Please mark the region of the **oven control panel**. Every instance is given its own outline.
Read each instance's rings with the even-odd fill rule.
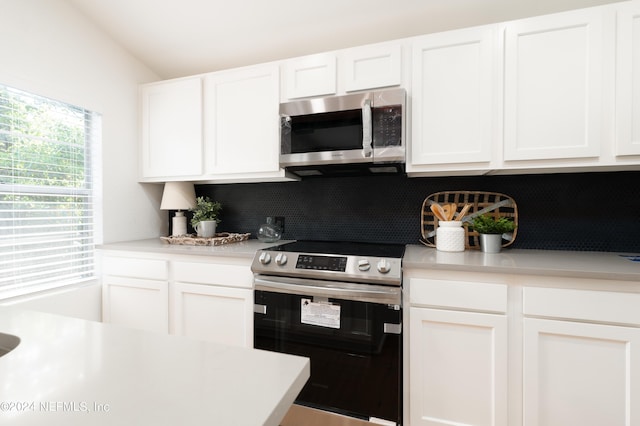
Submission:
[[[266,250],[257,251],[251,267],[252,271],[259,274],[331,280],[338,280],[376,284],[401,285],[401,279],[402,275],[400,258],[384,258],[368,256],[346,255],[335,255],[308,253],[297,253]]]
[[[325,256],[302,254],[298,254],[295,268],[298,269],[324,270],[328,271],[345,272],[347,264],[347,257],[341,256]]]

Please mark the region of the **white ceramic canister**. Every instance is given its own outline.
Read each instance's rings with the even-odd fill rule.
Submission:
[[[437,250],[451,252],[461,252],[465,250],[465,232],[461,221],[439,221],[439,225],[436,234],[436,246]]]

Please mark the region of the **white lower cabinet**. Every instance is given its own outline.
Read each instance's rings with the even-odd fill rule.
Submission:
[[[237,346],[252,347],[253,301],[253,290],[178,282],[173,284],[173,288],[171,293],[173,317],[173,333],[183,336]]]
[[[104,255],[101,259],[102,263],[103,309],[103,321],[110,323],[144,330],[168,333],[168,279],[167,262],[159,259],[133,259],[129,257],[112,256]]]
[[[407,270],[404,275],[409,297],[408,327],[405,394],[408,400],[405,424],[412,426],[478,426],[497,425],[520,426],[636,426],[640,424],[640,284],[628,281],[541,276],[528,276],[438,271]]]
[[[414,278],[409,280],[410,294],[409,370],[410,424],[414,426],[477,425],[507,426],[508,347],[507,294],[505,285]]]
[[[507,319],[505,315],[451,311],[411,307],[410,312],[411,321],[410,328],[410,424],[415,426],[458,425],[507,425]]]
[[[168,333],[168,313],[167,309],[168,299],[168,282],[164,281],[114,276],[104,276],[103,281],[103,321],[110,323],[138,329],[164,333]]]
[[[131,254],[115,256],[102,255],[103,321],[133,328],[172,334],[231,345],[253,347],[253,276],[250,269],[250,259],[238,258],[221,258],[213,259],[203,256],[193,256],[198,261],[185,261],[185,256],[175,257],[171,256],[148,258],[135,258]]]
[[[627,426],[639,424],[638,399],[640,392],[640,376],[637,369],[640,364],[640,328],[526,318],[524,322],[524,360],[523,369],[524,391],[524,426],[563,426],[570,425],[593,426]]]
[[[176,281],[171,284],[171,301],[172,333],[183,336],[231,345],[249,347],[253,347],[253,304],[252,275],[248,266],[238,265],[226,265],[184,262],[174,262],[173,267],[173,276]]]
[[[637,308],[640,303],[640,294],[603,291],[525,287],[523,294],[524,309],[523,340],[523,418],[525,426],[560,426],[568,425],[601,426],[628,426],[640,424],[640,348],[640,312]]]

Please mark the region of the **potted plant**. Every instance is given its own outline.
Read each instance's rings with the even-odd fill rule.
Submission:
[[[515,228],[515,224],[511,219],[504,217],[495,217],[488,214],[478,216],[473,219],[472,226],[473,230],[479,233],[480,245],[483,252],[492,253],[496,253],[500,252],[502,245],[502,235],[505,233],[513,232]]]
[[[191,223],[197,233],[198,237],[214,237],[216,230],[216,225],[220,222],[219,215],[222,208],[221,203],[212,201],[209,197],[196,197],[196,206],[189,210],[194,213],[191,220]]]

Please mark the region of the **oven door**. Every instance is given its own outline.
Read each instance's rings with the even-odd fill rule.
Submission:
[[[309,410],[305,415],[330,412],[356,419],[371,421],[381,419],[394,424],[401,424],[402,410],[401,396],[402,390],[402,329],[401,288],[362,284],[340,283],[326,281],[256,276],[255,285],[254,348],[304,356],[311,359],[311,376],[296,400],[296,404],[318,410]]]

